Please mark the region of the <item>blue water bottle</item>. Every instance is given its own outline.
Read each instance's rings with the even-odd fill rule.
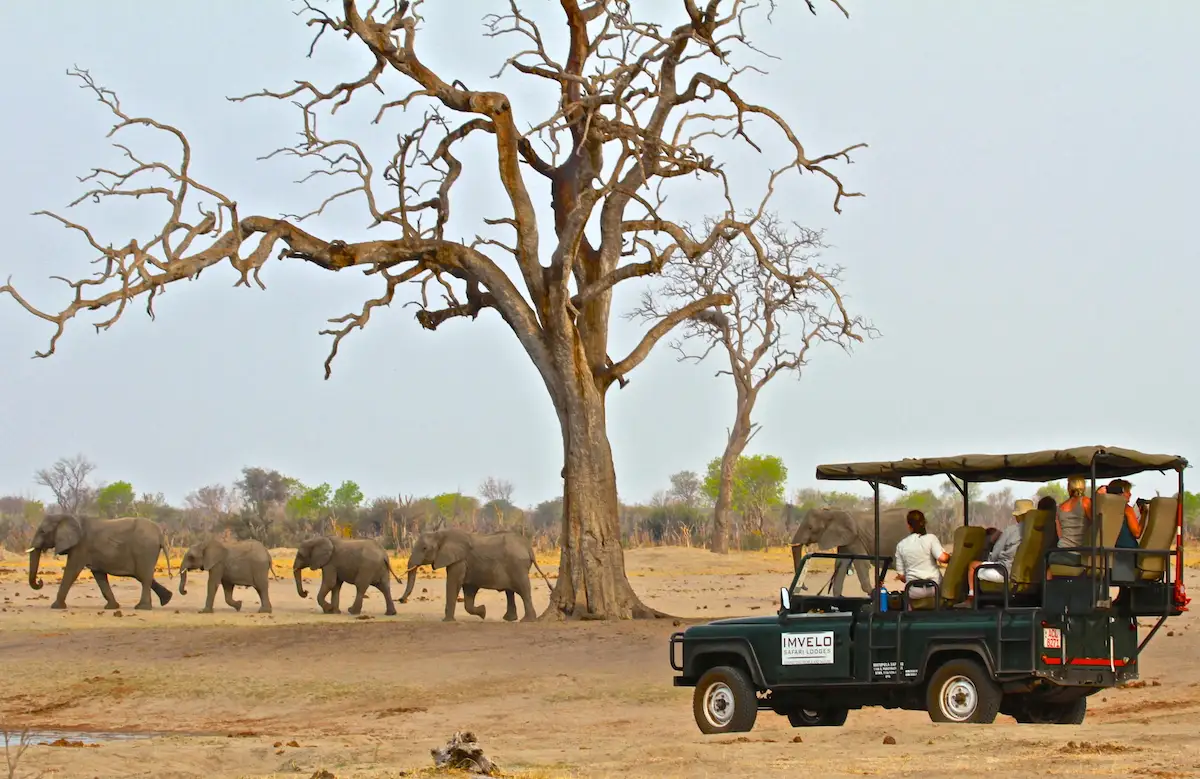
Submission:
[[[888,592],[885,588],[881,587],[879,589],[879,609],[882,613],[888,611]]]

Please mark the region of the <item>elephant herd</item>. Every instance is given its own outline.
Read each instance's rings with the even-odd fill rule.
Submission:
[[[359,615],[368,589],[374,587],[384,595],[387,615],[397,614],[390,587],[392,578],[406,587],[398,602],[406,603],[415,584],[417,569],[424,565],[446,569],[446,601],[444,621],[453,621],[460,590],[467,613],[485,619],[485,607],[474,602],[480,588],[505,592],[507,599],[506,621],[517,620],[516,596],[522,598],[525,622],[537,618],[531,599],[530,565],[535,566],[549,588],[549,580],[537,564],[529,539],[514,532],[474,533],[452,527],[420,534],[411,551],[404,581],[393,572],[386,550],[376,540],[317,537],[305,540],[297,549],[293,570],[298,595],[308,597],[301,578],[303,569],[321,570],[321,583],[315,599],[324,613],[340,613],[339,596],[343,583],[355,586],[357,595],[347,612]],[[156,522],[140,517],[101,519],[58,514],[46,516],[38,526],[29,549],[29,586],[37,591],[44,585],[38,574],[41,552],[52,550],[67,559],[53,609],[66,609],[66,595],[83,569],[90,570],[110,610],[119,608],[108,581],[109,575],[134,578],[142,584],[141,597],[135,609],[151,610],[153,593],[165,607],[173,593],[153,578],[160,552],[167,554],[167,575],[172,576],[166,536]],[[243,603],[233,598],[234,587],[251,587],[258,593],[261,613],[270,613],[269,580],[275,574],[269,550],[257,540],[233,541],[211,538],[188,548],[181,561],[179,592],[185,595],[188,571],[199,570],[208,573],[206,600],[202,613],[212,613],[218,587],[222,587],[226,604],[239,612]]]

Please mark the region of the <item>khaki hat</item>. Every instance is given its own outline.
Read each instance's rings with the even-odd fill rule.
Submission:
[[[1035,509],[1035,505],[1033,501],[1028,499],[1020,499],[1015,501],[1013,513],[1013,517],[1018,517],[1023,515],[1026,513]]]

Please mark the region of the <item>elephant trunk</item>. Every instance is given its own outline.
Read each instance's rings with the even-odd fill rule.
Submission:
[[[187,568],[181,566],[180,571],[180,579],[178,591],[181,595],[186,595]]]
[[[42,580],[37,577],[40,560],[41,550],[37,548],[31,548],[29,551],[29,575],[28,582],[30,587],[35,590],[40,590],[44,584]]]
[[[407,578],[405,590],[399,601],[401,603],[406,603],[414,587],[416,579],[416,572],[419,565],[413,565],[411,559],[407,572]]]
[[[294,575],[297,592],[301,598],[306,598],[308,594],[304,588],[302,582],[302,567],[298,565],[294,567]]]

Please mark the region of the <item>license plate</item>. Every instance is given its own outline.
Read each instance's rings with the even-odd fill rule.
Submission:
[[[1061,630],[1057,628],[1044,628],[1043,633],[1043,643],[1045,648],[1050,649],[1061,649]]]

